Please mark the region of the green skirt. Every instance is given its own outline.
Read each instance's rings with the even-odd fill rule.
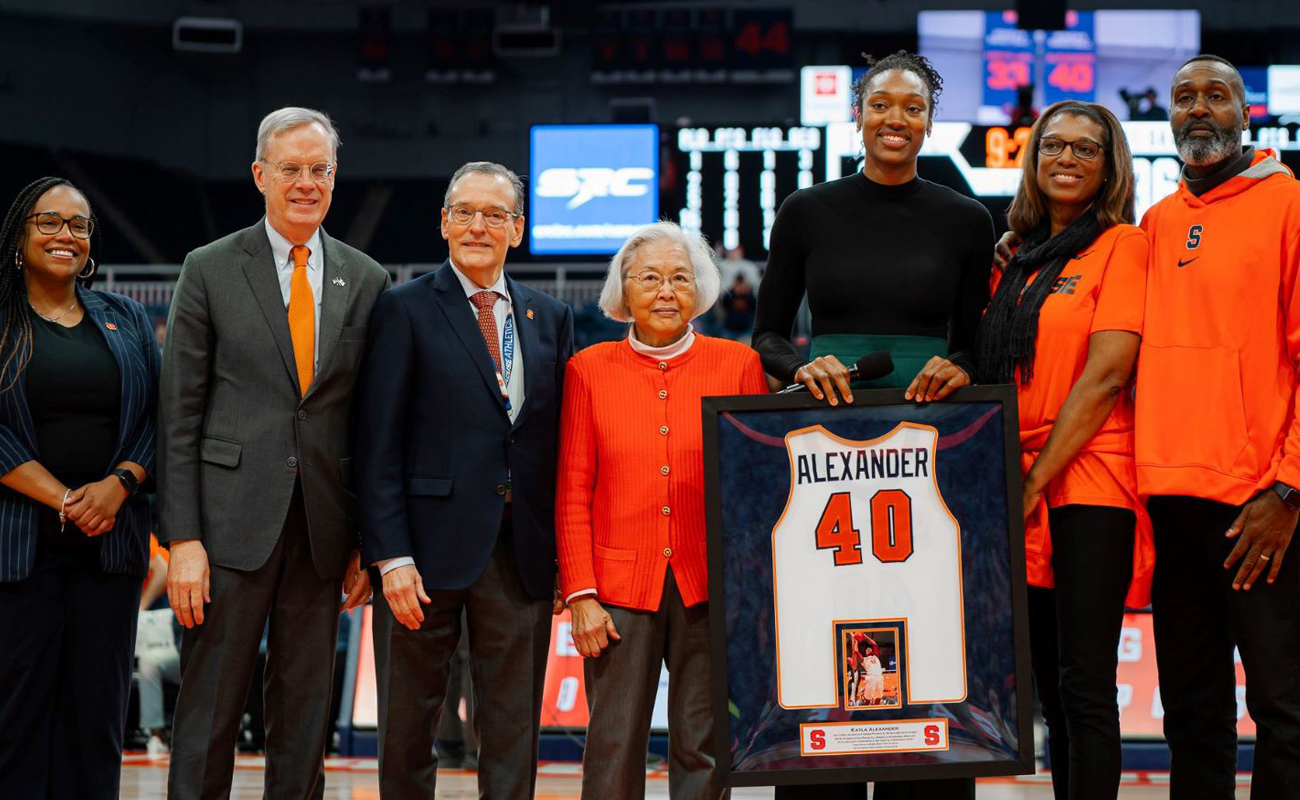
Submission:
[[[889,352],[895,369],[883,377],[867,381],[854,381],[852,387],[857,388],[906,388],[916,375],[933,356],[948,357],[947,343],[944,339],[933,337],[909,336],[828,334],[813,337],[811,344],[811,359],[826,355],[833,355],[848,368],[867,353],[883,350]]]

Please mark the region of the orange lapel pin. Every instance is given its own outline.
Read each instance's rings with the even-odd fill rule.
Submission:
[[[535,315],[533,309],[529,308],[526,312],[526,317],[530,320],[534,319]]]

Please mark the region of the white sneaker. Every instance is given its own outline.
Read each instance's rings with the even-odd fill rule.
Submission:
[[[169,748],[158,735],[151,735],[146,748],[148,756],[160,756],[169,754]]]

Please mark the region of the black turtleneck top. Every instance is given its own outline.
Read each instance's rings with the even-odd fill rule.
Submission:
[[[805,361],[789,339],[805,290],[811,312],[813,335],[836,334],[912,335],[947,339],[951,359],[971,372],[975,331],[988,300],[994,237],[991,215],[980,203],[946,187],[918,178],[901,185],[878,184],[861,173],[799,190],[785,199],[772,226],[768,264],[759,288],[753,343],[768,373],[788,384]]]

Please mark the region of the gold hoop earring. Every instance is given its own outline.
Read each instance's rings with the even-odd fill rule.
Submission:
[[[88,257],[87,262],[89,269],[88,273],[85,267],[78,273],[77,277],[82,280],[86,280],[94,276],[97,270],[97,265],[93,258]]]

